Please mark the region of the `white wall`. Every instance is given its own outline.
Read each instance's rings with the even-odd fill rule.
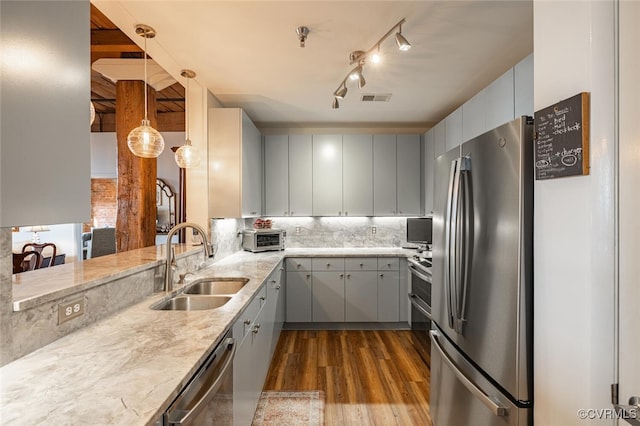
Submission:
[[[117,141],[115,132],[92,132],[90,137],[91,149],[91,178],[117,178]],[[157,176],[168,182],[176,193],[179,191],[179,169],[174,158],[174,154],[170,148],[174,146],[184,145],[185,137],[185,132],[161,132],[165,142],[165,148],[162,154],[158,157],[157,170]]]
[[[610,384],[614,382],[613,365],[613,318],[614,230],[613,158],[614,150],[613,3],[609,1],[586,1],[566,2],[534,0],[534,105],[538,110],[583,91],[591,92],[591,175],[539,181],[535,182],[534,239],[534,424],[549,426],[583,425],[585,421],[578,417],[578,409],[601,409],[610,407]],[[589,424],[612,424],[612,420],[592,420]]]

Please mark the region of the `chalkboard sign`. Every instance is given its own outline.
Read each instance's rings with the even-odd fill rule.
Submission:
[[[589,174],[589,93],[584,92],[536,112],[535,113],[535,166],[536,180],[550,179],[560,177]]]

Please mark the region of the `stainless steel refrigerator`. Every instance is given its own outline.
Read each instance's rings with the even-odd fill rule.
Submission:
[[[532,290],[533,141],[532,120],[522,117],[499,127],[465,143],[436,159],[434,185],[432,305],[433,323],[431,334],[431,413],[435,426],[455,426],[532,425],[533,378],[532,373]]]

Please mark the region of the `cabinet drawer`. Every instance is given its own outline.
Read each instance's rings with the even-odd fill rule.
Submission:
[[[378,267],[377,258],[345,258],[345,271],[357,271],[361,270],[365,271],[376,271]]]
[[[378,258],[377,266],[379,271],[390,270],[396,271],[399,270],[399,258]]]
[[[312,271],[344,271],[345,263],[345,258],[331,258],[312,258]]]
[[[311,271],[311,258],[287,258],[286,261],[286,270],[290,272],[297,271]]]
[[[266,301],[266,286],[263,286],[256,294],[253,299],[240,315],[234,324],[233,329],[233,336],[241,342],[251,329],[251,327]]]

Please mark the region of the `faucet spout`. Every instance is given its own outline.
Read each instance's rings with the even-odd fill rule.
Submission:
[[[176,225],[171,229],[167,235],[166,251],[166,258],[165,281],[164,290],[168,292],[173,291],[173,270],[172,263],[173,257],[172,242],[171,244],[172,238],[179,230],[186,228],[191,228],[197,231],[202,237],[204,249],[203,254],[205,261],[213,255],[212,249],[208,239],[206,231],[198,224],[189,222],[184,222]]]

